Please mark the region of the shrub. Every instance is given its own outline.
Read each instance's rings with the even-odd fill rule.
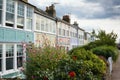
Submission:
[[[96,78],[96,80],[100,80],[99,79],[101,80],[101,77],[104,73],[105,75],[106,70],[106,66],[104,62],[103,63],[103,59],[102,61],[98,56],[94,55],[91,51],[87,51],[83,49],[78,49],[80,50],[75,50],[70,54],[69,54],[72,60],[70,60],[62,62],[61,66],[63,63],[66,64],[67,68],[68,72],[71,71],[75,71],[77,76],[78,77],[74,77],[82,80],[92,80]],[[71,66],[67,66],[68,65],[69,65],[72,64]],[[64,69],[63,67],[62,69]],[[72,67],[74,68],[71,68]]]
[[[103,56],[107,59],[109,58],[107,57],[112,57],[114,62],[115,61],[116,61],[117,58],[119,53],[117,48],[116,48],[112,46],[102,46],[98,47],[94,48],[93,47],[92,52],[97,55]]]
[[[53,76],[54,70],[55,69],[57,64],[59,63],[57,62],[61,59],[65,59],[63,58],[67,57],[65,51],[58,49],[60,48],[49,47],[51,46],[46,46],[42,48],[37,48],[32,45],[33,46],[29,46],[27,49],[27,55],[26,68],[25,73],[27,77],[27,80],[44,80],[48,79],[49,80],[53,80]]]

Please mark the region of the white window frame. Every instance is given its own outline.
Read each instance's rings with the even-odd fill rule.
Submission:
[[[16,66],[18,69],[22,67],[23,65],[23,55],[24,57],[23,49],[23,45],[19,44],[17,44],[17,52],[18,50],[18,46],[21,46],[22,48],[22,54],[21,55],[16,52],[17,53],[16,57],[16,61],[18,57],[22,57],[22,66],[18,67],[18,65]]]
[[[13,28],[14,28],[15,23],[14,25],[15,18],[15,1],[14,0],[10,1],[14,3],[13,4],[14,8],[12,8],[8,7],[12,10],[10,11],[8,11],[7,8],[7,0],[6,1],[6,10],[5,14],[9,13],[14,15],[14,19],[12,23],[12,21],[7,21],[6,18],[8,17],[5,17],[5,26],[7,22],[8,23],[13,25],[14,26],[8,26],[6,27]],[[13,9],[13,13],[12,11]]]
[[[24,29],[25,25],[24,27],[25,21],[25,5],[23,3],[19,2],[18,1],[17,10],[17,25],[15,26],[22,26],[24,28],[20,28],[16,27],[19,29]],[[23,18],[24,22],[23,20],[23,24],[18,23],[18,16]],[[24,11],[20,11],[21,9]],[[21,13],[23,14],[18,14]],[[21,5],[22,5],[22,6],[21,7]],[[19,9],[20,9],[20,10],[19,10]]]
[[[33,23],[34,25],[33,20],[33,14],[34,12],[32,7],[27,5],[26,8],[26,30],[28,31],[32,31],[33,29]],[[30,20],[31,22],[31,27],[29,27],[28,22],[27,24],[27,20]],[[29,28],[31,28],[32,29],[27,29]]]

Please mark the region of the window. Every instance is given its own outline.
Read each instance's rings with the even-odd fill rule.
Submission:
[[[41,19],[40,15],[36,15],[36,30],[41,30],[41,24],[40,26],[41,21],[40,17]]]
[[[63,36],[65,36],[65,30],[63,28]]]
[[[44,31],[44,18],[42,16],[41,23],[41,31]]]
[[[6,3],[6,22],[7,20],[6,25],[6,26],[13,27],[14,19],[14,0],[7,0]]]
[[[17,45],[17,68],[24,66],[23,65],[23,49],[22,45]]]
[[[48,31],[48,21],[50,21],[46,19],[46,27],[45,31],[49,32]]]
[[[12,45],[8,44],[7,46],[6,44],[6,70],[14,69],[13,68],[13,62],[14,50],[14,45]]]
[[[0,45],[0,73],[2,70],[2,45]]]
[[[67,30],[67,36],[69,36],[69,30]]]
[[[17,28],[19,28],[23,29],[24,23],[24,4],[23,4],[19,2],[18,4],[17,15]]]
[[[26,23],[27,25],[27,29],[32,30],[32,21],[33,13],[33,9],[27,6],[27,19]]]
[[[59,35],[61,35],[61,29],[59,27]]]
[[[53,24],[53,31],[51,32],[55,33],[56,31],[56,25],[54,21]]]
[[[0,25],[2,22],[2,10],[3,0],[0,0]]]

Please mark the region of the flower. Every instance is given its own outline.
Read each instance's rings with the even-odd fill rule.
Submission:
[[[76,75],[77,74],[73,71],[70,71],[69,74],[70,77],[75,77]]]
[[[77,59],[77,56],[73,56],[72,59],[75,60]]]

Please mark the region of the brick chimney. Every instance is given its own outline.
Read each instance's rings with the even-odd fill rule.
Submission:
[[[53,4],[50,6],[45,8],[47,9],[45,10],[50,16],[55,17],[56,17],[56,13],[55,6]]]
[[[66,21],[66,22],[70,23],[70,19],[69,15],[64,15],[62,20]]]

